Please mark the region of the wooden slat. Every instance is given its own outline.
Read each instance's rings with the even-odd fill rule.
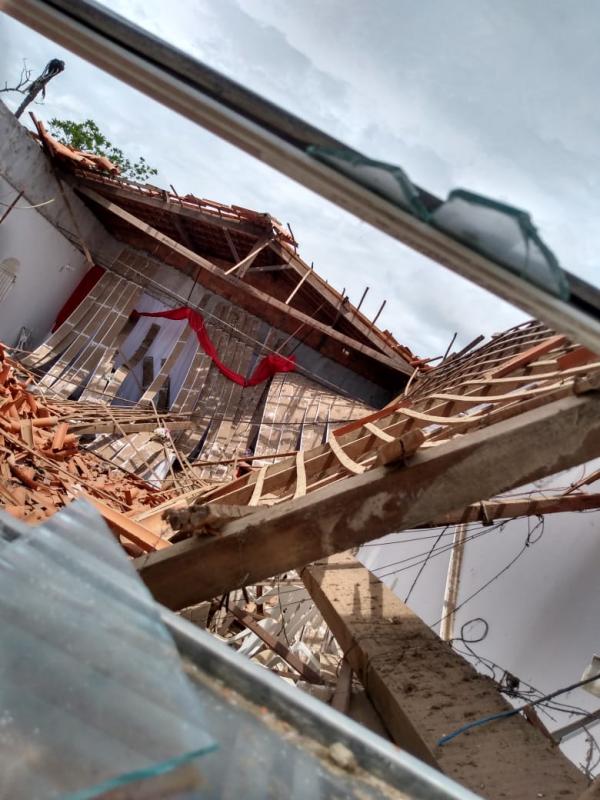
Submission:
[[[306,280],[307,280],[310,274],[310,271],[307,271],[301,278],[287,298],[285,303],[289,305]]]
[[[390,442],[394,441],[394,437],[388,434],[377,426],[370,422],[366,422],[363,426],[365,429],[374,435],[379,439],[385,442]]]
[[[346,454],[343,448],[338,441],[333,431],[328,442],[332,451],[340,463],[345,469],[354,474],[362,474],[367,468],[355,461]]]
[[[495,378],[503,377],[515,369],[519,369],[564,344],[568,339],[562,335],[557,335],[549,338],[529,349],[519,354],[498,368],[492,371],[490,377]]]
[[[290,666],[306,681],[313,684],[321,685],[323,682],[319,674],[314,671],[310,666],[303,663],[300,658],[278,639],[263,628],[251,615],[232,605],[229,610],[242,624],[254,633],[257,637]]]
[[[232,267],[225,271],[225,275],[229,275],[237,271],[239,277],[242,277],[261,251],[268,246],[273,237],[273,233],[269,233],[254,244],[248,254],[244,258],[240,260]]]
[[[303,497],[306,493],[306,472],[304,462],[304,453],[300,450],[295,454],[296,464],[296,486],[294,494],[294,498]]]
[[[244,584],[249,584],[396,531],[416,527],[458,508],[589,460],[600,455],[600,396],[592,391],[587,395],[564,398],[496,423],[493,427],[472,431],[445,444],[418,452],[408,466],[395,468],[377,467],[361,475],[355,475],[301,498],[259,510],[245,521],[230,524],[221,538],[208,542],[185,541],[172,547],[168,553],[150,555],[137,561],[142,577],[158,600],[172,608],[186,607]]]
[[[485,414],[473,414],[468,416],[441,416],[420,412],[410,408],[403,408],[399,413],[407,417],[427,424],[450,425],[463,425],[467,420],[471,422],[477,420],[485,419]]]
[[[169,543],[152,532],[139,523],[107,505],[99,500],[85,493],[81,493],[89,503],[90,503],[98,510],[109,526],[114,532],[137,545],[147,552],[157,551],[170,547]]]
[[[254,485],[253,492],[249,502],[248,503],[249,506],[258,506],[261,497],[264,479],[267,469],[267,465],[261,467],[257,475],[256,483]]]

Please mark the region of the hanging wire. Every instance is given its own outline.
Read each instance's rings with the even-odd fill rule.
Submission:
[[[530,546],[540,541],[544,532],[544,517],[539,517],[537,522],[533,529],[529,529],[524,543],[522,547],[516,555],[497,573],[452,610],[430,625],[431,628],[435,628],[440,623],[449,616],[454,614],[462,608],[469,602],[497,580],[510,569],[520,559]],[[529,517],[528,519],[528,529],[529,527]],[[539,529],[539,535],[536,535]]]
[[[445,534],[449,526],[446,526],[439,534],[436,538],[430,550],[419,569],[414,579],[404,600],[407,604],[412,593],[425,569],[431,558],[432,558],[437,546],[441,539]]]
[[[431,559],[449,552],[456,547],[456,543],[452,542],[437,550],[429,556],[430,550],[392,562],[382,565],[371,570],[374,573],[382,573],[377,576],[381,578],[397,574],[414,568],[423,563],[423,557]],[[478,526],[476,532],[466,537],[464,541],[472,541],[487,535],[495,531],[503,529],[509,520],[505,520],[492,526],[486,527],[482,529]],[[415,559],[422,559],[411,564],[391,570],[388,572],[381,572],[392,566],[401,565],[414,560]],[[452,532],[443,535],[453,535]]]
[[[438,746],[444,746],[458,736],[465,732],[474,728],[483,726],[497,720],[515,716],[527,708],[534,707],[544,702],[600,679],[600,673],[595,675],[571,684],[565,687],[561,688],[516,708],[511,709],[484,717],[466,724],[451,733],[444,736],[437,742]]]

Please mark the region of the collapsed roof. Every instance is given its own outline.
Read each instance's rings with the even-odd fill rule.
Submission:
[[[41,144],[72,185],[109,231],[121,242],[152,254],[163,262],[196,275],[200,282],[291,335],[298,335],[308,345],[363,374],[378,375],[381,382],[400,386],[416,369],[426,368],[425,362],[399,343],[389,331],[382,331],[353,304],[345,293],[336,290],[299,256],[296,242],[290,230],[269,214],[220,203],[132,182],[118,176],[116,167],[103,159],[65,147],[49,134],[41,122],[33,117]]]

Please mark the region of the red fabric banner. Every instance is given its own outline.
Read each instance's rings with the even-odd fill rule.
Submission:
[[[157,317],[175,320],[181,320],[186,319],[196,334],[199,344],[222,374],[235,383],[245,388],[257,385],[270,378],[276,373],[296,371],[296,362],[294,357],[286,357],[275,353],[265,356],[258,364],[248,380],[242,375],[232,370],[221,361],[213,344],[206,330],[203,317],[197,312],[187,307],[182,307],[177,309],[155,312],[144,312],[132,311],[132,318],[137,320],[140,316]]]
[[[88,270],[70,296],[59,312],[51,332],[56,331],[61,324],[66,320],[82,301],[101,278],[105,270],[98,266],[93,266]]]

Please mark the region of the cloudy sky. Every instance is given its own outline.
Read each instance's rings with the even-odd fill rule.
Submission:
[[[528,209],[565,266],[593,279],[600,233],[594,223],[599,169],[596,156],[600,110],[591,93],[600,62],[597,46],[600,10],[592,0],[577,3],[465,0],[460,3],[402,0],[285,3],[281,0],[182,0],[168,4],[159,0],[105,0],[107,6],[371,156],[402,165],[415,181],[444,197],[454,187],[468,188]],[[338,290],[345,287],[356,302],[366,284],[371,287],[364,309],[373,315],[385,297],[389,301],[380,322],[419,354],[431,356],[442,353],[455,330],[462,345],[481,332],[488,334],[523,320],[523,314],[379,233],[306,190],[9,19],[1,19],[0,79],[12,81],[23,57],[38,72],[51,56],[65,59],[67,70],[51,84],[46,103],[35,110],[42,117],[93,118],[129,155],[143,155],[160,170],[157,183],[210,198],[268,211],[292,226],[304,254]]]

